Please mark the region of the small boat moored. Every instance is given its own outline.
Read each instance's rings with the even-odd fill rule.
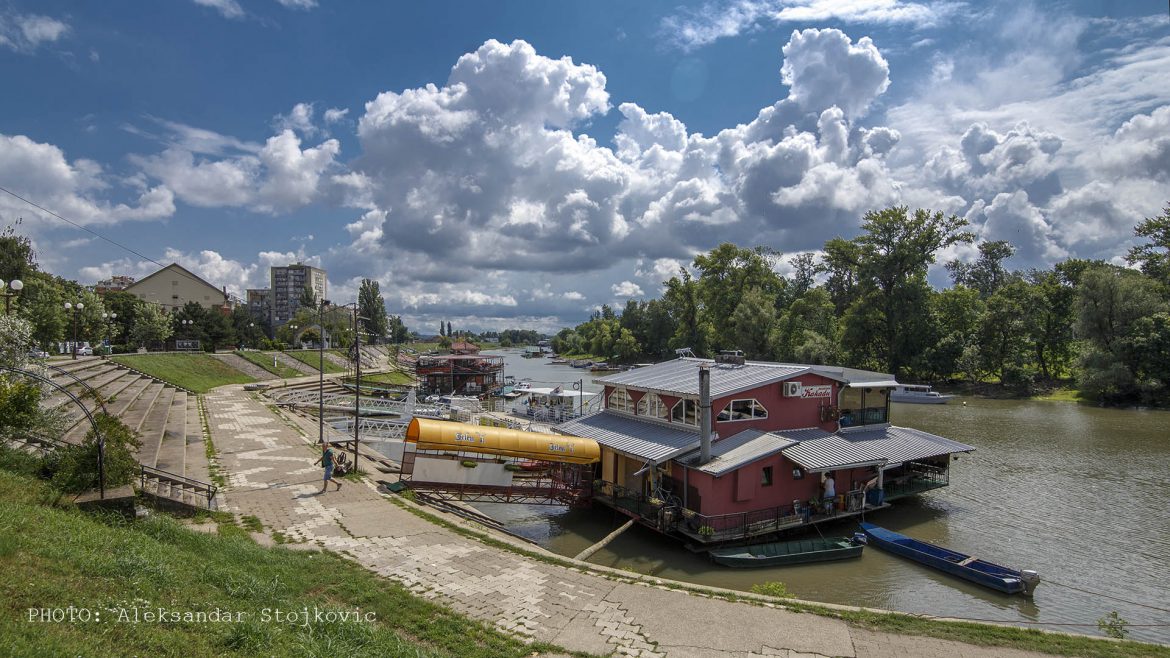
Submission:
[[[774,542],[734,548],[715,549],[708,552],[714,561],[724,566],[740,568],[771,567],[860,557],[864,545],[853,543],[849,538],[830,537]]]
[[[966,580],[1009,594],[1021,594],[1030,598],[1041,579],[1035,571],[1011,569],[929,543],[920,541],[863,521],[860,525],[869,542],[882,549]]]

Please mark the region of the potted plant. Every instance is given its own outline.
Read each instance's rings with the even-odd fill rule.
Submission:
[[[465,459],[460,462],[461,466],[468,468],[474,468],[478,466],[477,462],[473,460]]]
[[[716,533],[713,527],[709,525],[704,525],[699,528],[698,532],[701,536],[706,537],[711,537]]]

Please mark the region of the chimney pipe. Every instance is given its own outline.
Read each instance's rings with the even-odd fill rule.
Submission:
[[[700,465],[705,464],[711,460],[711,408],[710,383],[710,371],[708,365],[704,364],[699,367],[699,389],[700,425]]]

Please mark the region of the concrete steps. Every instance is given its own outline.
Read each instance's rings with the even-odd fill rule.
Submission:
[[[160,393],[158,397],[145,415],[139,430],[140,439],[142,443],[138,456],[138,461],[149,466],[155,465],[166,430],[171,404],[176,393],[176,389],[166,387]]]
[[[188,396],[185,392],[177,391],[173,396],[164,430],[153,466],[162,470],[180,475],[184,475],[186,453],[187,409],[187,400]]]
[[[210,482],[210,475],[202,424],[199,416],[198,401],[194,396],[188,396],[187,401],[185,437],[185,476],[206,482]]]
[[[304,363],[281,352],[273,352],[273,354],[279,362],[295,370],[303,375],[314,375],[318,374],[319,370],[315,368],[311,367]]]
[[[255,379],[262,381],[277,379],[276,375],[245,359],[236,354],[214,354],[213,357]]]

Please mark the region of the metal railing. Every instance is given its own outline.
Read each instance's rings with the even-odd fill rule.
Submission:
[[[159,469],[140,464],[140,486],[142,491],[146,492],[146,483],[148,479],[156,482],[156,495],[158,491],[157,486],[163,483],[168,484],[173,490],[176,484],[182,493],[188,490],[206,500],[206,509],[213,509],[215,497],[218,491],[218,487],[211,483],[205,482]],[[171,496],[168,498],[181,502],[187,501]]]

